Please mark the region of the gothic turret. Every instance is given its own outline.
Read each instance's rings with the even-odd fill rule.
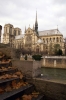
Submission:
[[[37,10],[36,13],[36,17],[35,26],[35,30],[38,35],[38,27],[37,16]]]

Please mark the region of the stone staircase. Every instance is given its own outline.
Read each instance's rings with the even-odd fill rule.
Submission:
[[[12,65],[11,60],[8,59],[4,56],[6,55],[1,54],[0,57],[0,100],[45,100],[44,95],[43,95],[36,91],[35,86],[33,84],[29,84],[26,80],[26,77],[22,74],[23,73],[14,67],[12,67]]]

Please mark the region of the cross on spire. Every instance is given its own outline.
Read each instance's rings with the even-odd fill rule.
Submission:
[[[57,35],[58,33],[58,24],[57,26]]]

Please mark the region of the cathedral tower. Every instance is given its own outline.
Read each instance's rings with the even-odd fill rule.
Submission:
[[[38,35],[38,27],[37,16],[37,12],[36,10],[36,15],[35,26],[35,30]]]

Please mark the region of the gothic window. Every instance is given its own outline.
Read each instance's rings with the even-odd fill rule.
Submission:
[[[20,31],[18,29],[18,35],[20,35]]]
[[[25,46],[31,46],[32,44],[32,38],[29,34],[26,38]]]
[[[45,40],[45,45],[47,42],[45,38]]]
[[[14,34],[16,37],[16,30],[14,30]]]
[[[60,36],[60,42],[62,42],[62,38]]]
[[[57,42],[59,42],[58,36],[56,39]]]
[[[51,37],[50,40],[51,42]]]
[[[27,32],[30,33],[30,31]]]
[[[7,26],[6,28],[6,34],[7,32]]]
[[[43,39],[44,44],[45,42],[44,37]]]
[[[9,28],[9,33],[12,34],[12,27]]]
[[[55,42],[55,38],[53,38],[53,42]]]
[[[32,40],[31,36],[27,36],[26,39],[27,41],[31,41]]]
[[[47,44],[48,42],[48,37],[46,40]]]

